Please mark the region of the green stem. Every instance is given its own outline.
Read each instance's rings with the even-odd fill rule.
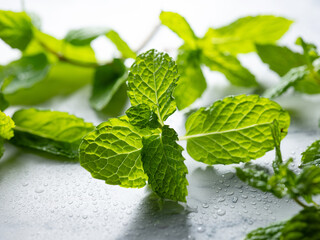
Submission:
[[[304,208],[305,208],[309,207],[302,202],[301,202],[297,197],[292,199],[299,205]]]

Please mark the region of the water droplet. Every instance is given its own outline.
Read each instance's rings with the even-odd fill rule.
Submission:
[[[238,197],[233,197],[232,201],[233,203],[237,203],[238,199]]]
[[[23,185],[21,186],[25,187],[29,185],[29,183],[27,182],[25,182],[21,184]]]
[[[221,216],[225,215],[226,213],[226,211],[222,209],[219,209],[217,212],[218,215]]]
[[[82,217],[83,219],[87,219],[89,217],[87,215],[83,215]]]
[[[202,233],[206,231],[205,227],[204,226],[200,226],[197,228],[197,232]]]
[[[44,189],[40,188],[36,188],[35,191],[35,193],[43,193],[44,191]]]
[[[208,208],[210,206],[206,203],[203,203],[202,206],[204,208]]]

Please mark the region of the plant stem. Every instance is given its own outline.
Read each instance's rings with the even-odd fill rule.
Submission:
[[[159,30],[161,26],[161,23],[159,23],[159,25],[158,23],[147,37],[137,49],[135,52],[137,52],[137,53],[141,51],[154,37]]]
[[[92,68],[96,68],[100,66],[101,66],[101,64],[94,62],[86,62],[80,61],[73,59],[71,59],[67,57],[61,53],[57,52],[56,51],[52,49],[47,45],[43,42],[38,39],[37,38],[38,43],[47,51],[54,55],[61,61],[69,63],[77,66],[84,67]],[[106,62],[105,64],[107,64]]]
[[[299,205],[304,208],[309,207],[306,205],[302,202],[301,202],[297,197],[292,199]]]

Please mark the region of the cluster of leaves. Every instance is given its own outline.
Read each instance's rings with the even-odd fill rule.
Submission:
[[[278,123],[275,121],[271,128],[274,140],[276,156],[273,162],[273,173],[270,173],[268,169],[252,164],[245,166],[245,168],[236,168],[237,176],[243,181],[254,187],[266,192],[270,192],[274,195],[279,198],[287,197],[291,198],[304,208],[304,209],[290,220],[285,222],[274,224],[266,228],[260,228],[248,234],[246,239],[266,239],[319,239],[320,235],[320,210],[319,206],[312,198],[320,194],[320,167],[319,163],[320,157],[320,147],[319,140],[313,143],[302,155],[301,173],[297,174],[290,169],[288,165],[292,162],[292,158],[283,163],[280,147],[281,136],[279,130]],[[300,200],[301,197],[305,202],[314,206],[307,205]]]
[[[34,104],[42,102],[56,95],[70,93],[93,80],[92,95],[90,99],[91,106],[98,111],[105,109],[110,102],[115,97],[119,107],[121,93],[125,92],[125,76],[126,69],[124,65],[123,60],[127,58],[135,58],[136,55],[120,37],[115,31],[104,28],[86,28],[69,31],[63,40],[59,40],[41,31],[39,25],[34,22],[25,12],[13,12],[0,10],[0,38],[10,46],[21,51],[21,58],[12,62],[5,66],[0,66],[0,109],[3,110],[10,104]],[[90,43],[99,36],[104,36],[113,42],[121,54],[121,59],[115,59],[111,62],[102,64],[97,62],[95,55]],[[126,102],[126,97],[121,101]]]
[[[150,50],[137,57],[130,70],[128,78],[128,94],[132,107],[128,109],[125,116],[113,119],[99,125],[96,130],[85,136],[80,146],[80,162],[83,167],[90,171],[93,177],[104,180],[109,184],[115,184],[125,187],[143,187],[147,181],[155,193],[164,198],[180,201],[186,201],[188,183],[186,177],[187,171],[182,154],[183,148],[177,144],[178,137],[176,131],[163,123],[176,109],[176,102],[172,95],[179,79],[177,64],[167,54],[159,53],[154,50]],[[190,116],[186,122],[186,135],[179,140],[187,140],[187,151],[195,160],[209,164],[229,164],[249,161],[260,157],[273,148],[272,133],[269,126],[274,120],[278,121],[282,130],[281,139],[285,136],[290,122],[288,113],[281,109],[278,104],[267,99],[254,95],[249,96],[242,95],[234,97],[228,97],[214,103],[210,108],[201,108]]]
[[[258,54],[264,63],[268,64],[270,69],[279,74],[282,78],[279,84],[272,88],[267,90],[264,96],[270,98],[274,98],[279,96],[286,92],[290,87],[294,87],[296,91],[308,94],[320,94],[320,56],[315,45],[306,42],[301,38],[297,38],[296,44],[302,47],[303,51],[303,54],[291,51],[289,48],[270,44],[257,44],[256,46]]]
[[[247,87],[256,87],[258,84],[254,76],[243,66],[237,58],[237,54],[247,53],[256,51],[255,44],[272,44],[281,38],[291,25],[292,21],[284,18],[267,15],[256,16],[254,17],[250,16],[239,19],[226,26],[218,28],[209,28],[206,34],[201,39],[196,35],[186,20],[181,15],[171,12],[161,12],[160,19],[162,24],[168,27],[182,39],[184,43],[179,49],[177,60],[181,77],[180,82],[174,93],[177,104],[179,110],[186,108],[202,95],[207,85],[201,69],[202,64],[206,66],[213,71],[220,71],[233,85]]]

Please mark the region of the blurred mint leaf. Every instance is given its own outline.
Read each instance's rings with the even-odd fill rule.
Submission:
[[[302,164],[301,166],[303,167],[312,165],[320,167],[320,140],[318,140],[314,142],[302,153],[302,158],[301,160]]]
[[[293,68],[294,68],[307,64],[305,57],[301,54],[296,52],[291,51],[289,48],[275,45],[271,44],[256,44],[256,47],[257,53],[263,62],[269,65],[269,68],[277,73],[281,76],[283,76],[287,73]]]
[[[201,108],[187,119],[186,124],[186,136],[179,139],[183,140],[187,140],[187,150],[191,157],[198,161],[206,163],[210,165],[215,164],[229,164],[249,161],[261,157],[268,151],[273,150],[274,144],[270,124],[277,119],[281,133],[282,139],[287,133],[290,122],[289,114],[285,111],[276,103],[268,99],[260,97],[256,95],[240,95],[233,97],[228,97],[222,100],[217,101],[210,107],[206,108]]]
[[[139,55],[133,65],[131,66],[128,79],[128,95],[132,105],[133,106],[140,104],[147,104],[157,115],[161,124],[176,110],[176,104],[172,95],[178,79],[179,78],[177,66],[172,58],[168,54],[162,53],[152,49]]]
[[[252,231],[246,236],[245,240],[280,240],[282,230],[284,227],[286,223],[284,222],[279,222],[281,223],[276,223],[264,228],[259,228]]]
[[[16,48],[23,51],[27,46],[33,37],[32,25],[30,17],[24,12],[16,12],[0,10],[0,39],[1,39],[13,48]]]
[[[219,52],[212,48],[204,48],[203,53],[202,62],[213,71],[218,71],[224,74],[231,83],[236,86],[252,87],[258,85],[255,79],[254,75],[251,74],[248,69],[242,66],[239,60],[235,57],[227,53]]]
[[[115,45],[118,50],[122,55],[122,58],[126,59],[127,58],[131,58],[135,59],[136,58],[136,54],[128,45],[120,36],[118,33],[113,30],[110,30],[105,34],[108,39]]]
[[[81,166],[88,170],[94,178],[100,179],[104,180],[107,184],[118,185],[125,187],[133,187],[140,188],[146,185],[147,177],[143,169],[141,159],[142,141],[142,137],[151,133],[148,130],[139,128],[131,125],[126,117],[110,119],[96,127],[96,130],[84,137],[80,146],[79,151]]]
[[[126,112],[126,114],[129,120],[130,124],[142,128],[150,127],[151,128],[156,128],[161,127],[160,123],[159,123],[157,115],[150,109],[148,105],[144,104],[139,104],[129,108]]]
[[[181,110],[189,106],[197,99],[201,96],[207,87],[207,84],[201,68],[201,63],[199,58],[201,53],[197,51],[180,50],[180,52],[177,58],[177,63],[180,76],[179,80],[175,89],[173,95],[175,99],[178,109]]]
[[[0,138],[9,140],[10,139],[12,138],[14,134],[13,129],[15,126],[15,124],[13,120],[8,116],[4,113],[0,111]]]
[[[196,42],[197,38],[195,34],[188,23],[185,19],[185,18],[178,14],[173,12],[161,12],[160,17],[161,23],[166,26],[178,35],[188,46],[188,47],[193,48],[196,46]]]
[[[230,53],[234,55],[241,53],[246,53],[255,51],[255,43],[261,44],[274,43],[282,37],[288,30],[290,26],[293,22],[292,21],[282,17],[278,17],[270,15],[259,15],[257,16],[249,16],[241,18],[233,22],[226,26],[214,29],[215,28],[209,28],[208,32],[205,34],[204,39],[217,47],[221,51]]]
[[[14,61],[3,67],[2,71],[3,71],[0,77],[3,78],[3,94],[12,94],[22,89],[30,88],[31,87],[38,82],[44,79],[47,75],[49,71],[50,67],[49,63],[45,54],[40,53],[36,55],[23,57],[18,60]]]
[[[12,118],[16,125],[15,130],[14,128],[15,135],[10,142],[16,145],[35,149],[70,158],[76,158],[78,155],[78,147],[83,136],[94,129],[94,127],[91,123],[87,123],[82,119],[64,112],[45,110],[39,110],[32,108],[30,109],[23,109],[16,112],[15,113]]]
[[[125,82],[127,76],[125,75],[126,69],[122,61],[118,59],[114,59],[112,63],[98,67],[96,70],[92,90],[92,94],[90,98],[90,104],[95,110],[100,111],[106,107],[120,88]]]
[[[162,198],[165,198],[177,201],[186,202],[187,190],[188,180],[187,182],[186,175],[188,172],[187,168],[184,163],[184,158],[182,155],[183,148],[175,142],[178,140],[177,132],[165,125],[162,129],[161,133],[145,137],[143,137],[143,141],[142,159],[144,171],[148,176],[148,183],[150,184],[153,191]]]
[[[93,40],[109,31],[109,29],[104,28],[100,28],[86,27],[88,28],[83,28],[71,30],[67,33],[64,39],[67,42],[71,44],[76,46],[80,46],[89,45]]]
[[[4,111],[9,105],[8,101],[4,98],[4,96],[2,92],[0,92],[0,111]]]

